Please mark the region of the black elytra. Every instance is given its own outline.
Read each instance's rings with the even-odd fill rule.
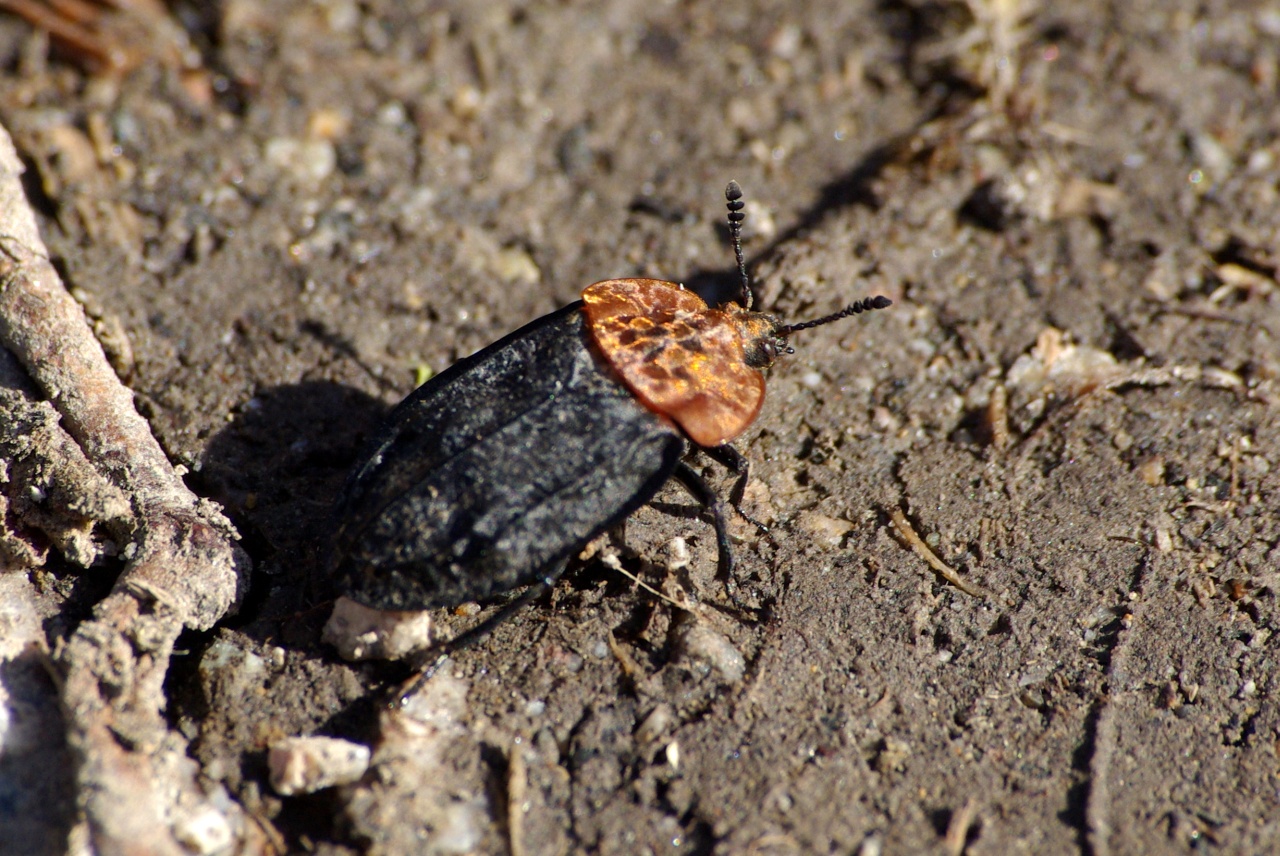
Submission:
[[[674,420],[643,405],[592,340],[581,300],[530,323],[430,379],[399,404],[376,431],[335,504],[331,567],[339,590],[357,602],[379,610],[415,610],[457,606],[530,585],[529,591],[478,627],[438,647],[439,655],[419,680],[425,680],[451,652],[484,636],[495,624],[554,584],[572,555],[653,498],[668,480],[676,477],[710,512],[717,538],[721,575],[732,586],[732,554],[721,505],[714,490],[683,460],[695,445]],[[795,330],[891,304],[885,297],[869,298],[815,322],[788,326],[749,310],[751,295],[741,251],[742,192],[735,181],[726,189],[731,233],[743,290],[735,313],[767,328],[767,354],[789,351],[786,337]],[[729,443],[701,448],[739,476],[732,494],[735,509],[747,476],[746,460]]]
[[[411,610],[451,606],[486,598],[532,582],[650,499],[674,472],[690,446],[678,430],[637,404],[627,389],[605,372],[585,343],[581,306],[577,302],[531,323],[429,380],[393,411],[376,437],[371,455],[352,473],[341,500],[337,535],[339,586],[352,599],[378,609]]]

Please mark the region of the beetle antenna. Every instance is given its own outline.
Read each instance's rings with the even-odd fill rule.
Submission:
[[[888,308],[893,303],[889,298],[882,296],[876,296],[857,301],[837,312],[811,321],[796,324],[783,326],[777,331],[777,335],[784,338],[795,332],[810,329],[866,311]]]
[[[728,221],[731,239],[737,265],[741,287],[740,304],[748,311],[752,309],[753,297],[743,255],[741,233],[742,223],[745,218],[742,188],[735,180],[731,180],[726,188],[725,195],[728,212]]]

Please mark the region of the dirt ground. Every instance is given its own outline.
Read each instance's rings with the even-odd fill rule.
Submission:
[[[53,259],[163,449],[194,494],[220,503],[248,555],[236,610],[184,633],[157,663],[164,732],[154,742],[111,730],[125,758],[172,758],[200,809],[162,810],[178,852],[897,854],[1280,852],[1280,707],[1277,702],[1280,541],[1280,11],[1268,2],[778,2],[254,2],[175,3],[164,21],[113,13],[89,26],[132,67],[114,73],[14,16],[0,17],[0,117],[27,169],[25,185]],[[721,193],[731,177],[748,193],[747,252],[762,306],[801,321],[873,293],[892,297],[894,308],[795,336],[796,353],[771,370],[764,413],[736,445],[753,464],[744,509],[772,527],[766,537],[735,521],[738,579],[754,612],[727,608],[710,525],[681,489],[669,487],[538,602],[452,662],[423,691],[418,719],[381,710],[404,663],[344,663],[320,637],[334,593],[323,576],[329,507],[367,432],[416,382],[610,277],[649,276],[714,288],[733,283]],[[64,696],[60,714],[47,673],[7,669],[10,732],[25,709],[45,730],[0,757],[0,852],[124,852],[92,783],[98,751],[56,725],[87,714]],[[133,559],[107,551],[80,568],[21,514],[21,484],[0,467],[11,574],[31,580],[40,644],[64,670],[77,654],[65,645]],[[341,736],[374,748],[372,767],[355,783],[284,798],[268,782],[267,747],[285,736]],[[676,609],[599,559],[608,553],[648,585],[700,605]],[[928,564],[928,548],[976,593],[967,594]],[[725,492],[732,478],[701,456],[694,461]]]

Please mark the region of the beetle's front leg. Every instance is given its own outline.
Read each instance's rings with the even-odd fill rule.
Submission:
[[[736,583],[734,576],[734,562],[729,535],[720,499],[712,487],[703,479],[701,475],[685,462],[681,460],[672,475],[710,512],[717,541],[720,574],[724,577],[727,592],[732,600],[737,600]]]
[[[755,526],[764,535],[770,531],[767,526],[746,513],[741,507],[746,485],[748,481],[750,464],[748,460],[730,444],[727,443],[719,446],[709,447],[699,447],[711,458],[724,466],[737,476],[730,493],[730,504],[741,517]]]

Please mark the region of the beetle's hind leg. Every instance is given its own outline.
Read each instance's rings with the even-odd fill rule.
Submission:
[[[529,585],[520,595],[499,608],[496,612],[473,627],[464,631],[453,638],[432,646],[427,652],[429,658],[422,669],[389,705],[393,707],[403,707],[453,654],[483,641],[496,627],[510,618],[517,612],[550,591],[567,567],[568,559],[564,559],[537,580]]]

